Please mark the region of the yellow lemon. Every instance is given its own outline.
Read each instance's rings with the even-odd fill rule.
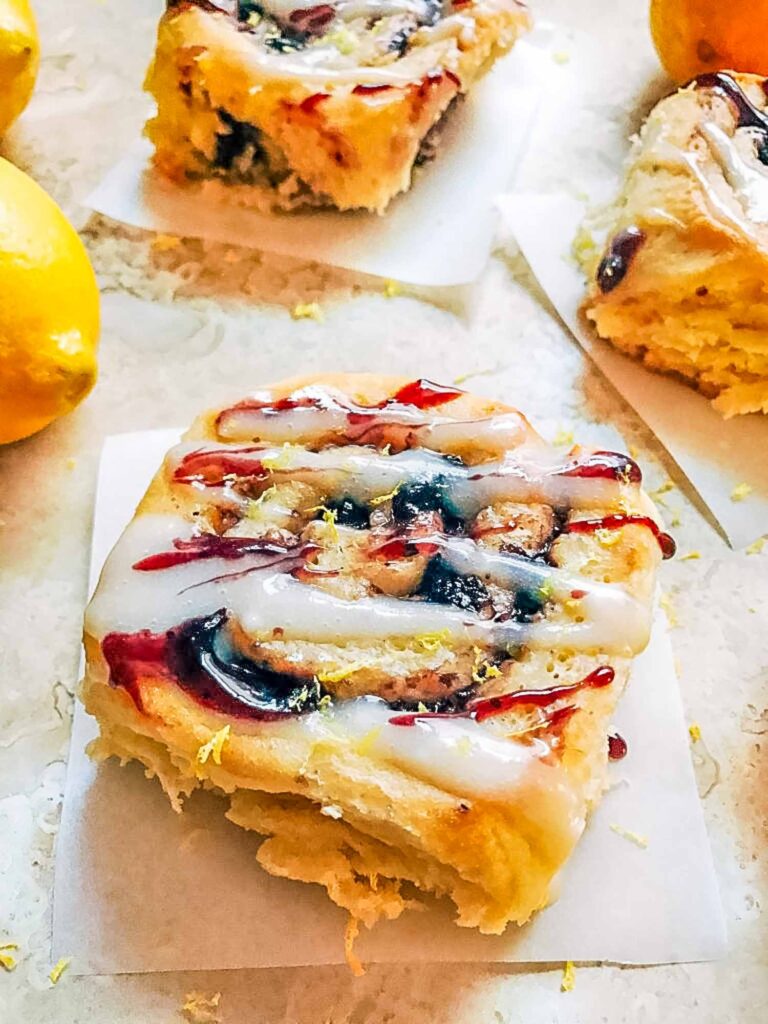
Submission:
[[[33,90],[39,63],[39,44],[35,20],[28,0],[0,0],[0,135],[11,125],[26,107]]]
[[[699,73],[727,69],[766,75],[768,71],[768,0],[685,0],[651,0],[650,17],[652,36],[662,64],[676,82],[683,84]]]
[[[29,436],[74,407],[92,388],[97,374],[96,351],[99,329],[99,293],[95,276],[81,240],[58,206],[32,179],[0,157],[0,444]]]

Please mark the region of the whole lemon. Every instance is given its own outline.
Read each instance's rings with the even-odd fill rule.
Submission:
[[[28,0],[0,0],[0,135],[12,124],[25,108],[33,91],[39,64],[39,44],[35,20]]]
[[[97,371],[96,354],[99,330],[99,294],[96,278],[81,240],[58,206],[32,179],[0,157],[0,444],[29,436],[74,407],[94,385]]]
[[[683,84],[702,72],[726,69],[768,75],[768,0],[696,0],[651,0],[650,19],[653,40],[663,66],[677,83]]]

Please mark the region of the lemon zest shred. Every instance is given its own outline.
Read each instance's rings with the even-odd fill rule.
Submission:
[[[185,1000],[182,1006],[182,1013],[191,1024],[216,1024],[221,1020],[218,1009],[221,996],[219,991],[210,996],[198,991],[191,991],[185,995]]]
[[[554,62],[560,65],[564,65],[570,62],[570,54],[566,51],[554,51],[552,54],[552,58]]]
[[[662,497],[674,489],[676,485],[670,480],[668,479],[656,488],[650,491],[649,495],[655,502],[663,504]]]
[[[678,561],[697,560],[701,558],[701,554],[698,550],[694,550],[679,557]]]
[[[366,662],[354,662],[344,668],[328,672],[321,671],[317,673],[316,678],[321,683],[337,683],[349,677],[361,669],[366,668]]]
[[[563,968],[563,974],[561,982],[561,992],[569,992],[574,989],[576,977],[576,969],[574,963],[571,961],[567,961]]]
[[[208,741],[200,746],[197,752],[196,759],[199,764],[205,764],[211,756],[215,765],[221,765],[222,750],[229,737],[231,729],[229,723],[220,730],[212,735]]]
[[[262,504],[277,491],[276,485],[272,485],[263,491],[261,495],[257,498],[249,500],[246,512],[246,517],[251,518],[258,518],[259,513],[257,511]]]
[[[618,824],[612,823],[608,826],[615,834],[633,843],[644,850],[648,845],[648,839],[640,834],[636,832],[629,830]]]
[[[761,553],[766,541],[766,537],[760,537],[745,548],[747,555],[753,555]]]
[[[497,366],[498,367],[482,368],[466,372],[455,377],[452,382],[455,385],[460,385],[475,377],[482,376],[489,376],[497,372],[501,368]]]
[[[450,637],[450,632],[447,628],[436,632],[422,634],[414,637],[414,643],[420,646],[427,652],[436,652]]]
[[[333,704],[330,694],[325,694],[318,703],[317,709],[322,715],[327,716],[330,714]]]
[[[269,470],[278,470],[290,468],[291,456],[294,448],[301,447],[292,445],[290,442],[285,442],[280,453],[274,457],[266,457],[260,460],[263,467]],[[233,480],[238,479],[234,475]]]
[[[498,678],[501,674],[499,669],[484,658],[482,650],[475,646],[473,650],[475,658],[471,675],[474,682],[479,684],[494,678]]]
[[[357,938],[359,931],[359,920],[350,914],[345,930],[344,941],[345,956],[348,964],[352,972],[355,977],[360,977],[365,974],[365,970],[361,962],[354,952],[354,944]]]
[[[688,729],[691,742],[695,743],[701,741],[701,731],[700,726],[696,723],[692,723]]]
[[[574,432],[571,430],[567,430],[564,428],[559,428],[553,439],[553,444],[556,446],[560,446],[571,447],[574,443]]]
[[[671,596],[665,593],[662,593],[659,599],[659,603],[667,618],[670,628],[674,628],[679,625],[679,621]]]
[[[385,494],[375,497],[370,500],[369,504],[373,506],[377,506],[393,499],[397,494],[403,485],[402,481],[395,486],[393,490]]]
[[[291,316],[293,320],[310,319],[320,322],[324,322],[324,316],[322,308],[318,302],[312,302],[304,303],[300,302],[295,304],[291,311]]]
[[[17,965],[17,958],[12,954],[19,949],[18,943],[10,942],[0,945],[0,965],[7,971],[13,971]]]
[[[51,970],[49,974],[49,978],[52,984],[56,985],[71,962],[71,958],[67,957],[61,957]]]
[[[402,294],[402,285],[398,282],[392,279],[385,280],[383,293],[386,298],[392,298]]]
[[[595,254],[597,247],[596,241],[591,231],[586,226],[582,225],[578,228],[571,245],[571,257],[578,267],[585,269]]]
[[[730,497],[731,501],[735,502],[739,502],[744,500],[751,494],[753,489],[752,486],[745,482],[742,482],[735,486],[731,492]]]
[[[323,43],[336,46],[340,53],[347,56],[355,51],[357,41],[355,35],[348,29],[343,26],[324,36]]]
[[[674,512],[670,520],[670,525],[673,527],[679,527],[682,521],[679,512]]]

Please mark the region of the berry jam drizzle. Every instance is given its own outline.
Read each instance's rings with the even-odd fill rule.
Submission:
[[[442,718],[472,718],[479,722],[520,707],[533,707],[545,709],[557,701],[571,697],[584,688],[598,688],[612,684],[615,678],[615,670],[609,666],[601,666],[594,670],[586,677],[578,682],[537,690],[520,690],[499,696],[471,701],[464,710],[457,712],[418,712],[393,717],[389,720],[390,724],[402,726],[412,726],[422,719],[427,720],[437,717]],[[573,706],[568,706],[571,710],[569,714],[576,710]]]
[[[110,633],[102,641],[102,650],[109,669],[109,685],[127,690],[140,712],[145,712],[140,685],[142,678],[161,676],[174,682],[197,702],[214,711],[235,717],[271,721],[315,709],[323,694],[322,688],[314,682],[311,675],[305,677],[281,673],[258,665],[237,652],[226,635],[227,612],[220,610],[210,616],[190,620],[164,634],[153,634],[147,631],[132,634]]]
[[[455,400],[465,393],[458,389],[433,383],[426,379],[422,378],[408,384],[399,390],[391,397],[379,404],[377,408],[388,408],[394,405],[409,405],[423,410],[442,405]]]
[[[271,401],[261,401],[254,399],[247,399],[219,413],[216,422],[217,430],[229,414],[240,412],[259,412],[268,416],[290,411],[303,409],[344,411],[348,416],[350,423],[366,422],[380,410],[392,410],[404,406],[425,410],[439,406],[455,400],[465,393],[458,389],[436,384],[425,379],[419,379],[405,385],[393,395],[374,405],[364,405],[352,402],[343,402],[331,395],[301,395],[297,397],[289,396]],[[390,86],[359,86],[354,90],[377,91],[390,88]],[[324,98],[323,94],[315,94],[306,101],[315,104]]]
[[[596,280],[601,292],[605,294],[611,291],[619,285],[626,275],[632,260],[646,237],[638,227],[630,226],[614,236],[606,253],[599,264],[596,276]]]
[[[626,756],[628,749],[626,740],[617,733],[608,736],[608,756],[610,760],[615,761],[621,760]]]
[[[673,538],[667,533],[662,531],[656,522],[649,517],[637,514],[621,513],[617,513],[594,519],[575,520],[565,525],[564,531],[571,533],[591,533],[601,530],[610,530],[633,524],[644,526],[652,532],[658,543],[665,560],[673,557],[676,551],[676,544]]]
[[[260,448],[240,448],[235,454],[219,451],[196,450],[186,455],[174,472],[173,479],[175,483],[200,483],[210,487],[224,486],[227,477],[249,477],[255,479],[265,479],[269,472],[258,457],[248,457],[250,453],[260,451]]]
[[[579,478],[594,478],[615,480],[620,482],[638,484],[642,483],[642,472],[636,462],[624,454],[608,451],[595,451],[558,471],[558,475]]]
[[[737,128],[752,127],[768,133],[768,117],[751,102],[733,77],[721,71],[702,74],[696,77],[693,81],[696,88],[709,89],[728,100],[737,113]]]
[[[296,553],[297,541],[290,545],[276,543],[265,538],[224,537],[211,534],[205,534],[187,539],[174,539],[173,544],[174,550],[150,555],[133,564],[132,569],[143,572],[160,570],[203,559],[218,558],[229,560],[235,560],[250,554],[258,554],[284,556]],[[317,550],[317,546],[312,546],[312,550]],[[302,548],[302,554],[307,554]]]

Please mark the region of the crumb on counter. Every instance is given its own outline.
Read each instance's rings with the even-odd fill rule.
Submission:
[[[70,471],[74,470],[76,468],[77,462],[74,457],[70,457],[66,459],[65,464],[66,469]]]
[[[217,992],[210,996],[198,991],[193,991],[186,994],[182,1009],[182,1013],[189,1024],[220,1024],[221,1018],[219,1008],[221,993]]]
[[[675,488],[675,484],[670,480],[668,479],[656,488],[650,491],[649,495],[655,503],[664,505],[663,496],[671,491]]]
[[[629,830],[618,824],[612,823],[608,826],[615,834],[633,843],[643,849],[648,848],[648,839],[640,834],[631,830]]]
[[[553,444],[556,446],[572,447],[574,443],[574,434],[572,430],[567,429],[560,427],[553,438]]]
[[[71,958],[67,957],[64,957],[59,959],[49,973],[49,978],[52,984],[56,985],[71,963]]]
[[[298,303],[291,309],[291,316],[293,320],[310,319],[320,322],[324,322],[324,316],[322,308],[318,302],[309,302],[307,303]]]
[[[677,616],[675,607],[671,597],[669,594],[662,592],[659,599],[659,603],[667,618],[670,628],[676,628],[679,624],[679,620]]]
[[[576,969],[574,964],[572,961],[568,961],[564,964],[561,985],[561,992],[569,992],[574,989],[576,977]]]
[[[731,492],[730,497],[732,502],[738,502],[742,501],[752,493],[753,488],[747,482],[742,482],[735,486]]]
[[[692,723],[688,729],[691,742],[695,743],[701,741],[701,731],[700,726],[696,723]]]
[[[17,943],[11,942],[0,944],[0,965],[7,971],[13,971],[17,965],[17,958],[13,955],[19,948]]]
[[[764,547],[766,539],[765,537],[760,537],[750,544],[749,544],[745,550],[747,555],[753,555],[761,553]]]
[[[230,735],[230,725],[228,724],[211,736],[207,742],[199,747],[196,757],[197,762],[201,764],[205,764],[211,756],[215,765],[221,765],[222,750]]]

